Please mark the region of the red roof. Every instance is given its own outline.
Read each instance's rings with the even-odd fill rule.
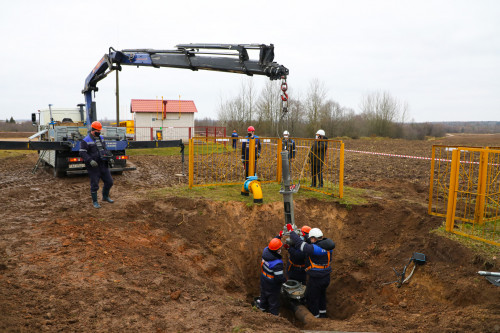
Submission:
[[[176,113],[192,113],[197,112],[196,106],[193,101],[183,100],[157,100],[135,99],[131,99],[131,112],[148,112],[153,113],[157,112]]]

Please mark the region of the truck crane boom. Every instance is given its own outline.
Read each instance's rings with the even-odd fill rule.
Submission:
[[[284,78],[289,74],[289,70],[285,67],[274,62],[274,45],[256,44],[178,44],[175,50],[129,49],[118,51],[110,47],[108,54],[104,55],[85,80],[85,85],[82,92],[85,96],[87,117],[86,124],[89,129],[92,122],[96,120],[96,115],[95,105],[92,101],[92,91],[98,91],[97,83],[114,70],[121,70],[122,65],[178,68],[190,69],[194,71],[201,70],[207,70],[236,73],[250,75],[264,75],[273,80]],[[249,58],[248,50],[259,50],[259,60],[253,60]]]

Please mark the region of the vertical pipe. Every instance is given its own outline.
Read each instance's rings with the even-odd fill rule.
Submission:
[[[450,173],[450,178],[448,198],[448,202],[446,224],[446,231],[450,232],[453,230],[454,224],[455,212],[454,207],[456,207],[456,186],[458,181],[457,168],[458,170],[459,149],[454,149],[452,155],[452,161]]]
[[[250,140],[249,138],[249,154],[248,159],[249,157],[248,166],[248,176],[254,176],[255,174],[255,160],[256,162],[255,149],[256,145],[255,140],[256,142],[255,138],[251,138]]]
[[[189,167],[188,174],[189,182],[189,186],[190,190],[193,186],[194,172],[194,139],[190,138],[189,141],[189,154],[188,163]]]
[[[433,144],[432,149],[431,163],[430,176],[430,182],[429,193],[428,210],[428,214],[431,214],[432,210],[432,206],[433,186],[434,173],[435,153],[435,148],[436,148]]]
[[[344,169],[344,144],[345,143],[341,142],[340,153],[339,173],[339,198],[343,198],[343,189]]]
[[[288,150],[282,150],[280,154],[281,154],[282,167],[283,187],[283,191],[282,191],[284,203],[285,225],[289,223],[295,228],[294,216],[293,193],[290,189],[291,184],[289,168]]]
[[[120,123],[119,114],[119,70],[114,71],[116,72],[116,127],[119,127],[119,121]]]

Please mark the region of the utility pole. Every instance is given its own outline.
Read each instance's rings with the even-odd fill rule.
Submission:
[[[119,116],[119,70],[116,70],[116,127],[119,127],[119,121],[120,123]]]

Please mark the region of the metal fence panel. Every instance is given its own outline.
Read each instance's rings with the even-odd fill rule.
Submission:
[[[254,156],[252,148],[248,157],[242,150],[243,145],[254,145],[257,141],[246,138],[234,139],[230,137],[219,138],[196,137],[190,140],[190,153],[189,157],[190,169],[190,187],[195,186],[242,184],[245,180],[245,166],[249,167],[250,175],[254,169],[261,182],[281,182],[281,152],[283,144],[281,139],[262,137],[258,139],[260,143],[260,153]],[[296,185],[300,184],[306,189],[318,191],[330,195],[343,197],[343,142],[334,140],[294,139],[295,145],[295,151],[290,154],[291,178]],[[326,143],[324,154],[318,157],[318,152],[311,149],[319,141]],[[317,178],[321,172],[323,178],[323,187],[311,187],[312,176]],[[318,180],[316,185],[321,185]]]

